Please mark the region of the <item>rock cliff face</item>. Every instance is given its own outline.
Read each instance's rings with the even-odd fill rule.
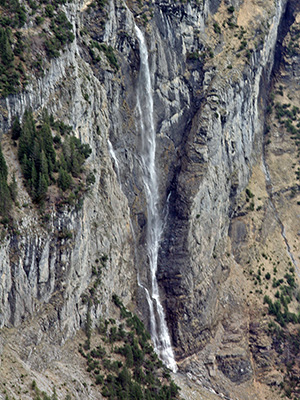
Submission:
[[[137,283],[137,274],[143,286],[149,285],[145,240],[147,221],[147,210],[139,156],[142,145],[137,121],[136,92],[140,59],[134,25],[138,24],[144,32],[148,47],[153,94],[157,150],[156,159],[160,198],[159,211],[165,222],[158,263],[158,278],[167,321],[179,366],[188,376],[232,398],[265,398],[254,385],[257,373],[253,352],[260,327],[254,323],[245,292],[247,286],[241,265],[246,263],[246,252],[238,252],[249,232],[244,222],[237,218],[237,210],[241,209],[241,195],[263,153],[264,114],[278,36],[287,9],[292,19],[296,13],[296,2],[285,0],[270,1],[238,0],[232,2],[215,0],[180,3],[164,1],[141,3],[111,0],[106,3],[74,0],[62,6],[73,27],[75,39],[58,58],[48,62],[43,77],[33,76],[28,86],[22,93],[1,99],[2,148],[11,174],[15,172],[19,190],[18,206],[13,211],[16,229],[3,235],[0,250],[0,327],[16,327],[22,331],[24,324],[33,320],[38,333],[33,342],[37,345],[44,340],[52,345],[61,345],[85,323],[88,305],[81,299],[94,283],[93,266],[102,263],[101,286],[91,311],[94,318],[111,315],[110,305],[111,295],[116,292],[129,307],[141,313],[147,325],[149,312],[144,292]],[[22,117],[27,108],[32,108],[37,118],[44,108],[72,127],[75,135],[93,148],[85,167],[95,172],[95,182],[85,198],[81,209],[68,206],[58,209],[50,198],[45,209],[49,219],[46,224],[25,190],[21,171],[9,132],[14,116]],[[34,367],[47,366],[54,356],[49,353],[43,358],[36,352],[25,354],[23,359]],[[262,334],[263,349],[271,345]],[[114,59],[106,49],[113,48]],[[33,29],[29,22],[24,31]]]
[[[79,299],[91,282],[92,266],[100,262],[103,257],[107,260],[103,269],[102,293],[103,302],[94,313],[103,312],[107,314],[105,296],[110,302],[112,292],[120,291],[128,303],[131,301],[135,289],[136,275],[133,259],[133,249],[128,204],[121,190],[112,166],[107,144],[108,130],[110,125],[107,113],[107,94],[105,88],[94,77],[90,67],[80,56],[80,45],[75,41],[61,56],[50,63],[47,71],[42,78],[33,79],[27,90],[20,94],[2,100],[2,131],[6,132],[15,116],[21,117],[26,109],[31,108],[39,115],[42,109],[46,109],[69,124],[82,142],[90,144],[93,151],[89,158],[87,168],[97,171],[95,183],[84,201],[82,208],[76,209],[67,206],[57,210],[53,201],[49,200],[44,211],[48,215],[47,224],[36,210],[23,186],[21,170],[6,133],[3,137],[3,147],[7,154],[10,173],[16,172],[16,177],[19,187],[19,208],[14,211],[18,232],[3,238],[1,249],[1,326],[18,326],[24,319],[34,314],[45,304],[53,302],[62,331],[69,330],[68,334],[63,334],[64,340],[80,326],[85,318],[86,308]],[[82,4],[72,3],[66,7],[66,13],[74,25],[80,22]],[[111,273],[116,278],[111,280]]]

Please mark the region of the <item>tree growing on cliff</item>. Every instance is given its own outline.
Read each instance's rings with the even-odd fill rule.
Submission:
[[[83,192],[84,188],[82,181],[83,175],[85,175],[86,181],[86,189],[96,181],[92,173],[86,175],[83,166],[84,163],[91,153],[91,149],[88,144],[84,144],[77,138],[70,135],[72,128],[59,121],[54,121],[53,116],[49,116],[45,110],[42,114],[42,118],[40,122],[35,122],[32,111],[26,110],[23,117],[23,122],[21,127],[18,119],[15,120],[12,129],[12,136],[16,141],[19,137],[18,155],[28,192],[35,203],[40,204],[46,200],[48,187],[55,184],[63,191],[59,193],[66,200],[64,192],[70,189],[76,189],[75,194],[69,195],[67,200],[68,204],[74,204],[73,199],[76,193],[79,204],[80,196],[78,193]],[[56,131],[57,135],[53,136],[52,130]]]
[[[22,130],[19,119],[17,116],[14,120],[12,127],[12,139],[14,140],[18,140],[21,134]]]
[[[8,171],[5,159],[4,158],[1,147],[0,145],[0,216],[4,217],[8,216],[12,201],[9,187],[7,183]]]

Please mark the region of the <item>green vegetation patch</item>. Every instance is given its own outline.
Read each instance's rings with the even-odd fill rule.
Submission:
[[[300,28],[299,24],[297,24],[292,27],[290,31],[290,40],[287,46],[287,51],[288,53],[291,57],[299,55],[300,50],[299,49],[299,43],[298,43],[300,36]]]
[[[13,28],[22,28],[27,20],[26,10],[23,4],[21,5],[19,1],[20,0],[0,0],[0,6],[1,10],[0,23],[1,26],[9,26]]]
[[[150,342],[150,336],[143,324],[136,315],[134,315],[125,308],[118,296],[113,295],[113,302],[120,311],[120,316],[118,322],[113,319],[107,320],[100,319],[97,329],[98,335],[93,335],[93,341],[97,342],[96,346],[87,352],[85,346],[80,345],[79,352],[86,360],[88,371],[104,397],[108,399],[123,400],[166,400],[179,399],[179,387],[171,380],[169,371],[158,358]],[[87,333],[91,339],[90,326]],[[91,322],[87,318],[87,324]]]
[[[275,117],[283,129],[287,132],[294,141],[297,148],[297,154],[300,158],[300,108],[290,103],[280,103],[278,102],[274,103],[274,97],[270,95],[270,103],[267,108],[267,113],[270,114],[274,112]],[[300,173],[299,169],[295,171],[297,181],[300,179]],[[292,188],[291,196],[295,195],[298,189],[299,188]],[[279,89],[283,96],[283,88],[281,85]],[[270,128],[268,125],[266,132],[270,132]]]
[[[216,21],[213,25],[214,31],[215,33],[220,34],[221,34],[221,28],[217,22]]]
[[[0,146],[0,221],[3,225],[7,225],[10,221],[10,213],[12,204],[16,199],[17,195],[16,182],[14,176],[11,183],[9,186],[7,181],[8,177],[8,170],[6,162],[2,152],[1,145]]]
[[[272,339],[272,346],[278,354],[280,360],[279,363],[286,366],[286,372],[284,376],[284,379],[280,386],[283,391],[285,396],[292,399],[300,399],[299,369],[299,365],[300,337],[300,329],[295,330],[292,332],[286,329],[281,328],[280,326],[273,321],[271,321],[268,326],[268,332]]]
[[[199,50],[192,52],[187,52],[187,56],[186,57],[187,61],[199,61],[203,64],[209,59],[214,58],[214,53],[211,47],[206,47],[208,48],[203,49],[203,51],[197,51]]]
[[[74,39],[74,35],[72,31],[72,24],[68,20],[64,12],[58,11],[55,16],[53,10],[53,14],[51,17],[51,22],[50,27],[53,33],[54,33],[54,37],[51,37],[45,41],[46,52],[49,58],[54,58],[59,56],[61,51],[66,44],[71,43]]]
[[[19,55],[23,52],[23,42],[20,34],[18,38],[13,35],[11,29],[9,28],[0,27],[0,94],[6,96],[10,94],[14,94],[21,90],[22,84],[25,85],[26,77],[23,65],[22,65],[21,61],[16,61],[15,53]],[[18,39],[19,40],[15,46],[14,51],[13,51],[12,47]]]
[[[85,171],[83,166],[85,161],[91,153],[91,147],[87,144],[82,144],[80,140],[70,134],[72,129],[60,121],[56,121],[45,112],[40,122],[35,122],[32,111],[28,110],[24,113],[22,127],[16,118],[12,130],[12,136],[14,140],[18,140],[18,156],[21,166],[27,189],[33,201],[38,204],[43,204],[47,197],[48,189],[51,186],[56,186],[61,189],[59,198],[57,199],[59,203],[64,203],[75,204],[75,200],[79,201],[80,195],[95,181]],[[83,183],[85,177],[86,184]]]
[[[119,68],[118,62],[114,51],[113,47],[104,43],[99,43],[95,41],[94,40],[91,44],[91,46],[90,53],[94,61],[100,61],[100,57],[97,58],[94,51],[93,52],[93,48],[97,48],[98,50],[99,51],[104,53],[110,65],[117,71]]]
[[[290,311],[291,304],[299,304],[295,308],[299,310],[300,296],[299,287],[296,282],[294,267],[290,265],[289,272],[285,273],[284,277],[280,279],[273,278],[272,286],[276,291],[274,295],[275,297],[274,301],[267,295],[264,296],[264,303],[268,305],[268,313],[272,318],[269,323],[267,332],[272,338],[272,346],[275,350],[279,358],[279,364],[286,366],[284,378],[281,388],[287,397],[298,399],[300,395],[300,385],[298,372],[299,370],[300,331],[299,325],[300,323],[300,312],[295,313]],[[270,280],[270,273],[269,276],[265,278]],[[278,271],[274,268],[274,274]]]
[[[6,96],[17,93],[23,89],[28,84],[28,71],[33,69],[35,73],[43,74],[45,66],[46,55],[50,59],[59,56],[62,49],[74,40],[73,27],[60,7],[68,1],[64,0],[58,0],[40,1],[28,0],[20,2],[19,0],[0,0],[0,96]],[[37,25],[36,33],[29,32],[25,24],[33,23]]]

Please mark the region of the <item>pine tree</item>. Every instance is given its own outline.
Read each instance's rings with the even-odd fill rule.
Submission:
[[[64,154],[61,154],[60,161],[60,167],[65,170],[67,170],[67,164],[65,159]]]
[[[45,152],[48,162],[49,171],[52,172],[53,165],[55,165],[56,161],[56,154],[53,145],[53,141],[49,120],[49,116],[44,122],[41,128],[40,135],[41,135],[42,143],[42,147]]]
[[[2,178],[4,177],[0,177],[0,215],[2,216],[6,216],[10,213],[9,212],[11,205],[11,200],[9,188],[6,181]]]
[[[30,152],[38,174],[41,172],[42,172],[42,152],[40,143],[37,137],[35,137],[33,143],[33,147]]]
[[[51,114],[49,118],[49,122],[51,127],[54,127],[55,126],[55,122],[53,114]]]
[[[129,398],[132,400],[139,400],[144,398],[141,388],[139,384],[135,382],[132,382],[131,386],[130,384],[130,391]]]
[[[9,186],[10,193],[11,197],[11,199],[15,202],[17,198],[17,182],[15,176],[15,175],[13,172],[12,180]]]
[[[34,162],[33,164],[32,162],[31,176],[29,181],[30,183],[31,192],[34,198],[35,196],[36,198],[38,187],[38,177]]]
[[[69,172],[73,171],[72,170],[72,155],[73,153],[72,148],[70,144],[70,139],[66,139],[63,146],[63,154],[65,159],[66,165],[66,170]]]
[[[1,145],[0,147],[0,179],[1,177],[3,181],[5,181],[7,180],[8,172],[7,166],[2,152]]]
[[[40,172],[39,177],[38,188],[35,200],[37,201],[35,202],[41,202],[45,200],[46,195],[48,187],[47,182],[45,176],[41,173]]]
[[[64,191],[70,188],[70,184],[71,186],[72,179],[68,172],[61,167],[60,166],[59,173],[58,181],[57,183],[60,188]]]
[[[18,156],[21,163],[24,157],[24,155],[26,155],[28,159],[32,157],[32,153],[33,149],[34,139],[36,135],[35,122],[34,124],[33,116],[31,111],[26,110],[24,114],[21,135],[19,141]]]
[[[123,368],[119,374],[117,380],[118,378],[118,381],[122,387],[122,389],[128,392],[129,388],[131,384],[131,376],[127,367],[123,367]]]
[[[7,216],[9,212],[11,205],[11,197],[9,188],[7,182],[8,169],[3,155],[2,152],[1,145],[0,148],[0,215],[5,216]]]
[[[80,174],[80,166],[77,156],[78,155],[74,152],[71,161],[72,159],[72,166],[71,170],[72,174],[76,177]]]
[[[28,180],[31,178],[32,164],[32,159],[28,160],[28,158],[26,154],[25,153],[21,162],[20,161],[22,168],[23,174],[25,179]]]
[[[9,31],[7,29],[1,28],[0,29],[0,42],[1,54],[1,58],[3,63],[7,68],[11,66],[14,59],[14,55],[11,47],[9,35]]]
[[[48,164],[47,159],[45,155],[44,151],[41,152],[40,163],[40,171],[44,177],[47,183],[48,186],[50,184],[49,179]]]
[[[21,125],[20,124],[19,119],[17,116],[14,120],[12,127],[12,139],[14,140],[18,140],[21,135],[22,131]]]
[[[130,345],[126,344],[124,350],[125,350],[126,364],[130,369],[134,364],[133,355],[132,349]]]

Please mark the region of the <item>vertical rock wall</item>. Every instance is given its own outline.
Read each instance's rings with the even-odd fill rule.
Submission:
[[[115,0],[107,3],[103,22],[103,10],[87,8],[87,4],[75,1],[66,6],[66,12],[75,29],[76,40],[59,58],[52,61],[44,77],[35,79],[24,93],[2,100],[1,128],[5,135],[15,114],[21,116],[29,106],[38,114],[43,107],[71,125],[77,137],[92,147],[93,151],[86,166],[95,171],[96,181],[84,202],[81,210],[50,211],[50,223],[44,228],[34,207],[16,209],[17,234],[2,241],[0,252],[1,300],[0,325],[19,325],[23,320],[40,311],[45,304],[52,304],[62,329],[67,326],[68,334],[78,328],[85,318],[86,308],[80,298],[92,282],[92,266],[106,254],[108,258],[103,271],[99,305],[92,308],[95,315],[109,313],[109,300],[114,291],[121,295],[126,304],[136,300],[136,273],[138,269],[142,281],[147,284],[145,244],[146,206],[139,163],[140,138],[135,119],[136,85],[139,67],[138,43],[134,31],[134,19],[144,31],[147,40],[154,93],[155,119],[157,135],[157,165],[161,198],[160,211],[166,220],[159,261],[158,278],[177,357],[183,358],[202,349],[214,335],[225,306],[229,309],[236,299],[231,289],[223,285],[231,271],[223,258],[228,229],[237,196],[246,186],[254,163],[261,155],[263,94],[271,72],[278,29],[287,0],[268,1],[263,5],[256,1],[253,16],[247,21],[249,1],[234,1],[236,23],[247,26],[255,41],[251,54],[239,60],[230,46],[230,29],[225,26],[217,39],[212,24],[229,17],[226,4],[218,0],[183,3],[157,1],[149,6]],[[114,47],[120,69],[114,70],[102,53],[99,65],[90,56],[90,39]],[[107,147],[108,137],[112,143],[119,165],[119,181]],[[10,162],[10,171],[16,168],[22,204],[29,200],[23,189],[20,169]],[[141,293],[137,300],[137,307],[147,316],[147,307]],[[89,37],[84,36],[82,27],[87,30]],[[66,231],[72,234],[64,237]]]
[[[128,204],[126,198],[120,189],[107,146],[107,138],[111,122],[109,116],[108,103],[114,101],[108,97],[109,93],[105,85],[100,83],[87,62],[82,59],[78,35],[75,41],[64,51],[60,57],[51,61],[43,77],[33,79],[24,92],[1,100],[1,106],[5,111],[1,115],[2,144],[11,175],[15,172],[18,185],[18,197],[19,205],[13,212],[15,223],[14,234],[8,233],[2,237],[0,252],[0,275],[1,279],[0,296],[0,326],[17,326],[30,317],[42,314],[46,304],[51,304],[57,323],[56,335],[62,342],[85,323],[87,308],[81,297],[94,282],[92,271],[93,266],[98,266],[104,259],[98,297],[101,301],[92,308],[93,316],[108,315],[112,294],[117,291],[127,304],[133,301],[136,283],[136,272],[133,262],[134,254]],[[23,185],[21,170],[11,146],[8,130],[15,116],[21,117],[27,108],[31,108],[38,118],[43,108],[72,127],[74,133],[84,143],[88,143],[92,149],[92,153],[85,165],[86,170],[94,171],[96,181],[85,195],[82,207],[63,206],[56,209],[55,199],[48,199],[45,210],[40,213],[32,203]],[[81,26],[82,9],[84,5],[79,2],[73,2],[64,9],[74,28]]]

